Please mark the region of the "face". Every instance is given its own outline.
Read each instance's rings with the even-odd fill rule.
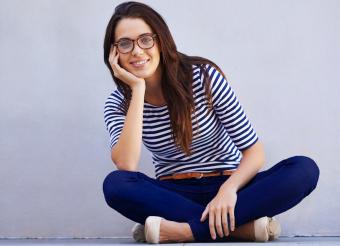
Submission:
[[[143,49],[138,46],[136,41],[134,41],[134,46],[133,50],[128,53],[124,54],[119,52],[119,64],[124,68],[138,77],[146,79],[156,75],[155,73],[160,64],[160,53],[158,41],[157,36],[153,47],[149,49]],[[150,26],[146,24],[144,20],[139,18],[124,18],[118,22],[115,31],[115,42],[116,42],[124,38],[135,40],[139,37],[144,34],[149,34],[153,32]],[[144,60],[147,62],[143,64]]]

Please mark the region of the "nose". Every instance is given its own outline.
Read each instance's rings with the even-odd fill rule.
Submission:
[[[133,56],[135,56],[143,54],[144,50],[138,46],[140,45],[137,44],[137,40],[134,41],[134,46],[132,51],[131,52]]]

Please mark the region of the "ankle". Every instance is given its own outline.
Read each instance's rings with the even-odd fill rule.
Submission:
[[[194,241],[193,235],[190,227],[188,223],[181,223],[173,221],[162,219],[161,223],[160,232],[160,242],[190,242]]]
[[[230,232],[230,236],[243,240],[249,241],[253,241],[255,240],[254,227],[254,221],[251,221],[247,223],[237,227],[235,230]]]
[[[193,242],[194,240],[193,233],[192,233],[190,225],[187,223],[181,223],[183,227],[182,230],[183,228],[183,239],[184,237],[185,241],[182,242]]]

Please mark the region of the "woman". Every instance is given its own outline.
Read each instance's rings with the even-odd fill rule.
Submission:
[[[114,13],[107,26],[104,43],[104,60],[111,73],[117,88],[108,98],[105,104],[104,119],[111,138],[111,157],[118,170],[111,172],[104,180],[103,189],[106,202],[112,208],[131,220],[138,222],[133,229],[133,235],[136,241],[146,241],[150,243],[228,241],[239,240],[266,241],[276,239],[280,233],[280,224],[272,217],[293,207],[316,188],[319,175],[319,169],[313,160],[304,156],[295,156],[282,160],[266,171],[258,172],[264,165],[264,148],[221,69],[213,62],[205,58],[188,56],[178,51],[167,25],[160,15],[147,5],[135,2],[126,2],[117,6]],[[137,171],[142,142],[153,155],[156,178],[151,178]]]

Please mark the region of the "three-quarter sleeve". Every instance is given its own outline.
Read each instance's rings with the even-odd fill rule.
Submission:
[[[214,110],[227,131],[230,137],[239,150],[243,150],[249,147],[255,143],[259,139],[252,125],[246,115],[236,95],[231,86],[227,81],[225,77],[214,67],[210,65],[206,65],[210,79],[210,86]]]
[[[104,111],[104,119],[106,126],[106,128],[109,133],[110,137],[110,141],[109,145],[111,149],[117,143],[123,127],[126,115],[121,107],[121,103],[123,100],[123,95],[117,90],[116,90],[109,96],[105,102]]]

